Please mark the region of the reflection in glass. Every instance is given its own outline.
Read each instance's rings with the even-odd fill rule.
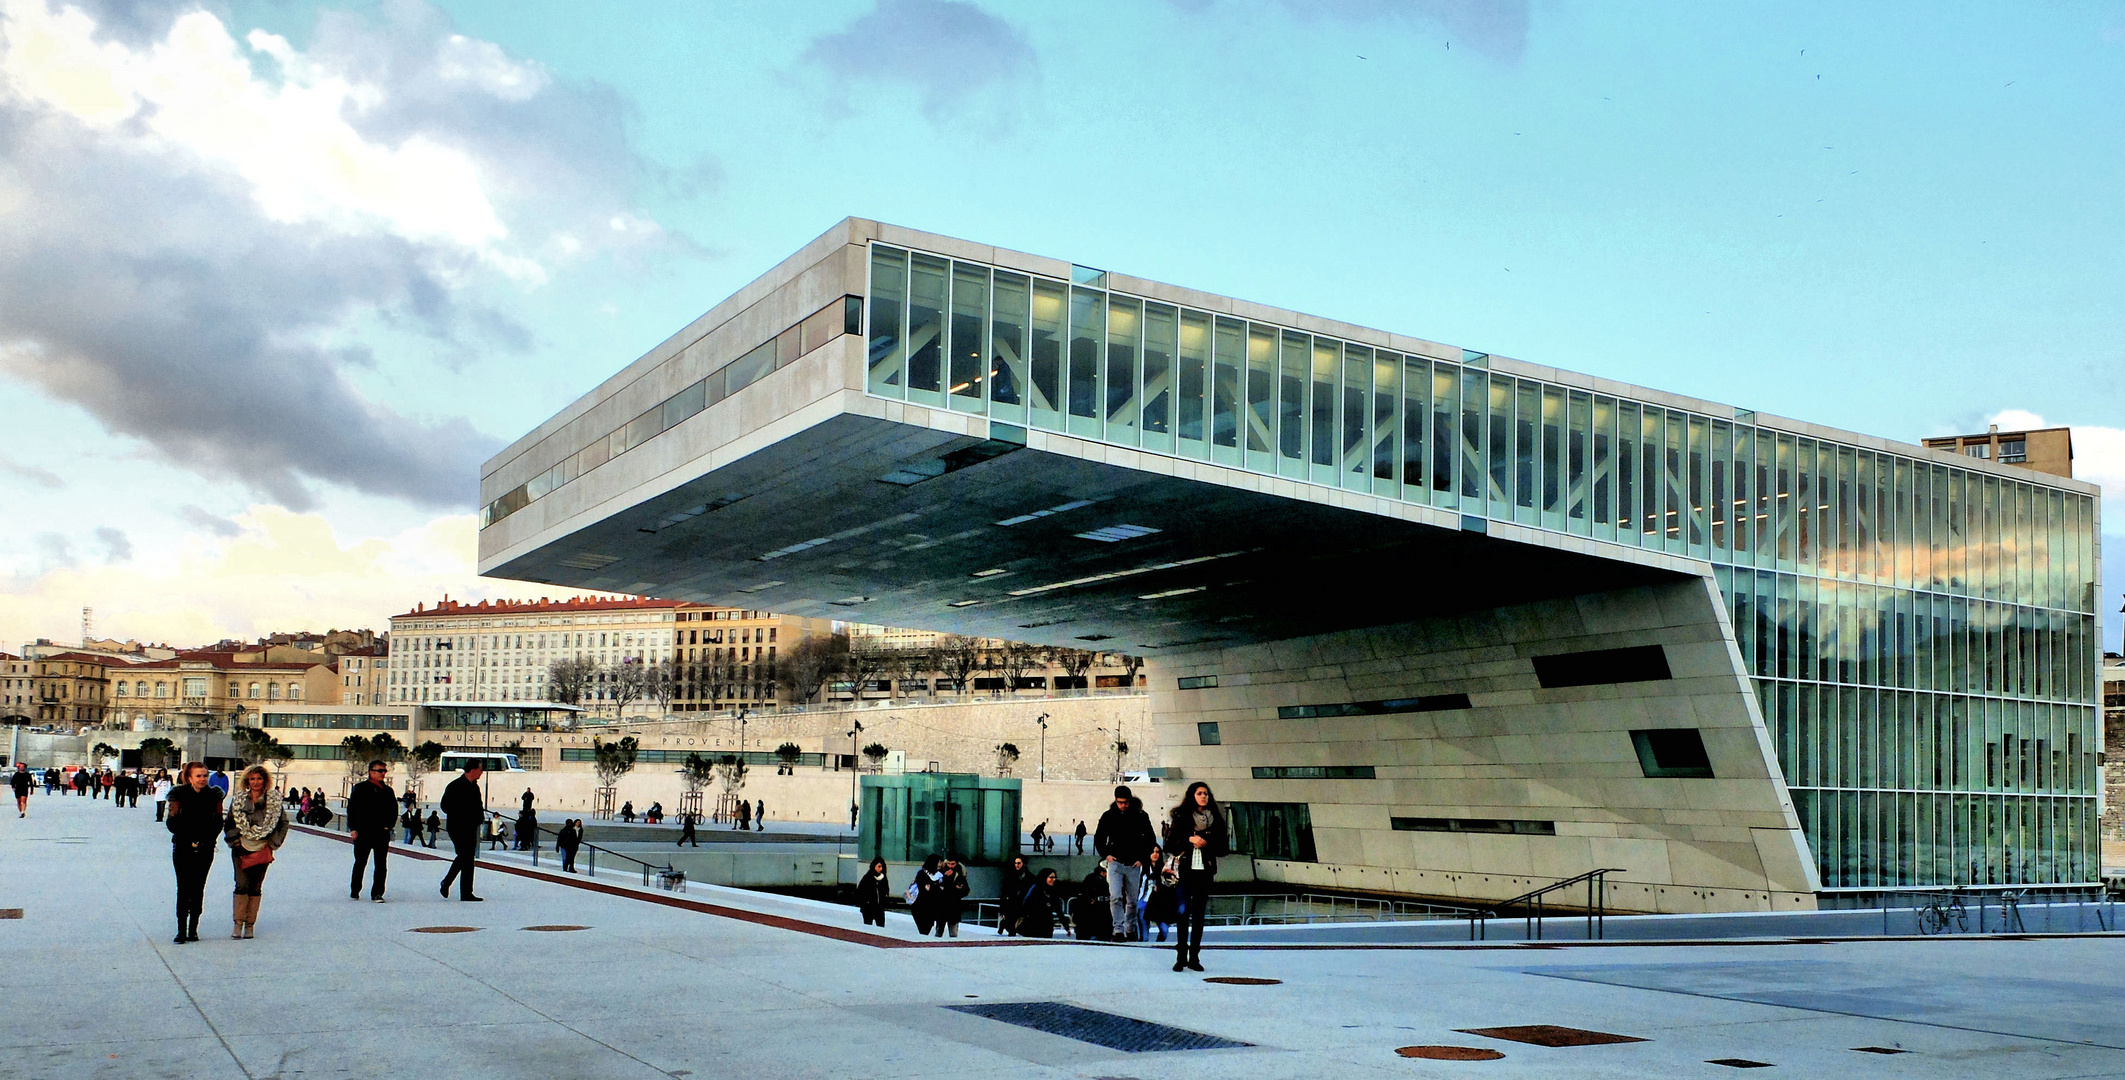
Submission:
[[[953,267],[951,332],[948,386],[951,407],[959,410],[984,411],[986,395],[985,367],[986,343],[984,339],[988,310],[988,270],[978,265],[956,262]]]
[[[989,374],[992,418],[1018,423],[1025,423],[1028,364],[1026,339],[1030,293],[1027,277],[999,270],[994,275]]]
[[[1062,425],[1062,380],[1066,309],[1066,294],[1062,285],[1042,279],[1036,279],[1033,287],[1030,398],[1031,421],[1035,426],[1058,430]]]
[[[948,264],[945,260],[915,253],[911,259],[911,271],[908,361],[909,401],[933,406],[942,404],[943,348],[943,319],[946,299]]]
[[[870,323],[867,339],[868,388],[872,393],[892,397],[901,397],[904,355],[903,319],[906,295],[906,252],[877,245],[872,252]]]

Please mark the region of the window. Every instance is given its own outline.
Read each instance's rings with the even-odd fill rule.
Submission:
[[[1358,702],[1278,707],[1279,719],[1301,719],[1384,714],[1388,713],[1446,711],[1472,708],[1467,694],[1452,694]]]
[[[1214,674],[1205,676],[1183,677],[1178,679],[1178,689],[1187,690],[1193,689],[1216,688],[1218,684],[1218,677]]]
[[[1989,459],[1991,455],[1991,447],[1989,443],[1977,443],[1964,446],[1963,451],[1965,455],[1983,459]]]
[[[1252,768],[1252,779],[1375,779],[1375,766],[1365,765],[1361,766],[1256,766]]]
[[[1999,445],[1999,453],[1998,460],[2002,463],[2024,463],[2026,459],[2026,440],[2003,440]]]
[[[1200,745],[1221,745],[1219,722],[1199,722],[1197,726]]]
[[[1391,828],[1396,831],[1417,831],[1539,835],[1556,835],[1555,821],[1514,820],[1510,819],[1466,819],[1407,817],[1396,816],[1390,818]]]
[[[1310,821],[1310,807],[1303,803],[1253,802],[1230,802],[1223,804],[1230,817],[1230,845],[1233,851],[1251,855],[1259,859],[1311,862],[1317,861]]]
[[[1645,776],[1649,778],[1713,778],[1714,774],[1699,731],[1695,729],[1634,730],[1630,734]]]
[[[1653,645],[1533,657],[1533,663],[1540,685],[1547,689],[1632,682],[1668,680],[1672,677],[1661,646]]]
[[[258,699],[261,695],[261,685],[256,682],[251,682],[248,688],[248,697],[252,699]]]

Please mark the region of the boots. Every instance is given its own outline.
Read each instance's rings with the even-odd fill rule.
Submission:
[[[172,944],[183,944],[189,941],[187,926],[186,913],[180,909],[177,913],[177,929]]]
[[[231,938],[235,940],[241,940],[244,936],[244,926],[248,897],[239,893],[233,896],[233,926]]]
[[[263,896],[253,895],[247,898],[248,902],[244,920],[243,935],[244,939],[251,939],[254,935],[254,930]]]
[[[261,899],[259,896],[238,894],[234,898],[233,906],[234,928],[232,932],[232,939],[245,939],[253,937],[253,931]]]
[[[196,942],[200,940],[198,933],[198,922],[201,915],[200,911],[195,909],[189,912],[185,921],[186,931],[186,940],[190,942]]]

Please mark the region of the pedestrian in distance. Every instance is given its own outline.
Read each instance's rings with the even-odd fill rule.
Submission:
[[[209,784],[224,793],[225,798],[230,789],[230,779],[227,773],[217,768],[209,779]]]
[[[275,853],[285,840],[289,829],[282,800],[273,794],[271,772],[262,764],[251,765],[241,774],[241,788],[228,798],[224,834],[231,850],[234,883],[232,939],[252,939],[262,899],[262,883]]]
[[[158,775],[154,783],[153,796],[156,812],[156,819],[158,823],[164,821],[167,807],[167,803],[173,784],[167,776]]]
[[[1018,934],[1017,925],[1020,915],[1020,901],[1033,879],[1027,867],[1027,861],[1023,854],[1014,856],[1003,873],[999,893],[999,913],[998,936]]]
[[[958,937],[963,915],[962,904],[965,898],[970,892],[970,884],[964,868],[956,859],[947,855],[942,866],[941,891],[939,903],[940,936]]]
[[[534,807],[534,794],[532,790],[527,787],[520,797],[521,810],[527,812],[532,811]]]
[[[508,838],[508,826],[499,818],[490,818],[487,823],[487,837],[490,850],[505,849]]]
[[[1176,957],[1173,970],[1203,971],[1200,961],[1200,945],[1218,857],[1228,853],[1228,824],[1208,785],[1199,781],[1189,785],[1180,804],[1173,809],[1166,825],[1165,848],[1174,853],[1179,883],[1180,920],[1176,929]]]
[[[852,800],[850,808],[850,828],[853,830],[857,828],[858,820],[858,804]]]
[[[1058,874],[1053,868],[1043,868],[1036,873],[1019,900],[1017,930],[1019,936],[1030,938],[1052,938],[1058,922],[1067,924],[1060,909]]]
[[[874,858],[865,874],[860,878],[855,890],[856,903],[862,914],[865,925],[885,926],[885,909],[891,896],[886,863],[882,858]]]
[[[764,799],[755,801],[753,817],[759,831],[765,831],[765,810]]]
[[[538,847],[538,824],[535,810],[526,807],[520,813],[515,827],[516,851],[536,851]]]
[[[556,837],[556,850],[562,855],[562,867],[565,873],[574,873],[577,853],[583,841],[583,825],[580,819],[568,819]]]
[[[1143,888],[1145,866],[1158,841],[1148,816],[1127,786],[1116,786],[1112,805],[1100,817],[1094,839],[1095,850],[1105,862],[1111,921],[1114,941],[1140,940],[1143,936],[1137,904]]]
[[[1034,827],[1031,834],[1032,846],[1036,852],[1044,851],[1047,838],[1046,833],[1046,821],[1044,820]]]
[[[425,821],[425,846],[431,849],[435,848],[437,836],[442,824],[438,812],[432,810]]]
[[[353,787],[346,801],[346,814],[349,839],[353,841],[353,870],[350,885],[350,900],[359,900],[365,868],[373,854],[374,866],[369,898],[376,903],[385,903],[388,853],[397,804],[396,794],[388,783],[388,767],[382,760],[375,760],[368,763],[366,779]]]
[[[400,824],[404,831],[403,844],[410,847],[416,843],[421,827],[421,820],[417,811],[408,803],[400,819]]]
[[[171,833],[176,884],[176,914],[179,927],[173,944],[198,941],[197,925],[203,906],[204,887],[215,853],[215,843],[223,831],[223,792],[212,787],[206,765],[191,761],[179,771],[185,782],[173,790],[168,800],[166,828]]]
[[[624,823],[631,824],[636,815],[631,800],[623,803],[619,814]]]
[[[1075,854],[1083,854],[1087,833],[1086,823],[1080,819],[1076,824],[1074,832],[1075,848]]]
[[[919,935],[928,936],[935,932],[942,937],[941,915],[942,881],[942,860],[937,854],[930,854],[923,862],[907,892],[907,899]]]
[[[18,818],[26,818],[26,812],[32,785],[32,778],[25,763],[18,762],[15,771],[9,780],[17,803]]]
[[[447,900],[453,880],[459,883],[461,901],[479,902],[484,899],[473,894],[473,882],[480,826],[486,814],[479,784],[484,764],[477,759],[469,760],[460,776],[447,785],[440,803],[442,813],[448,816],[448,832],[456,855],[440,886],[441,895]],[[434,822],[431,814],[431,837]]]
[[[699,847],[696,831],[696,816],[690,812],[682,815],[682,832],[675,846],[685,846],[691,843],[694,847]]]

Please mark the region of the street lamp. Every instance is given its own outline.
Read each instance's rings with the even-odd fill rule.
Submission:
[[[851,740],[851,784],[852,830],[855,826],[855,810],[859,803],[858,789],[859,785],[856,764],[859,759],[857,745],[858,737],[864,729],[860,720],[852,720],[853,727],[848,733]]]
[[[1041,783],[1045,783],[1045,738],[1048,725],[1047,722],[1049,714],[1043,713],[1035,719],[1041,730],[1040,741],[1040,755],[1039,778]]]

